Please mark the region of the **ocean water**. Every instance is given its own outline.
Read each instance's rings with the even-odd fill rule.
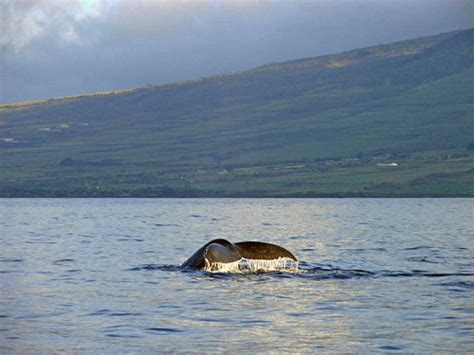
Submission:
[[[470,199],[0,199],[0,353],[99,352],[103,353],[235,351],[342,352],[474,353],[474,200]],[[257,240],[279,244],[291,250],[300,260],[298,272],[222,273],[183,270],[178,266],[206,242],[215,238],[224,238],[232,241]]]

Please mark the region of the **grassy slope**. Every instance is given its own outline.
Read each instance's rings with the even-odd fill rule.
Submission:
[[[34,195],[69,196],[97,195],[144,196],[178,195],[239,196],[313,196],[317,195],[370,196],[474,196],[474,151],[465,148],[474,141],[473,121],[474,71],[473,29],[346,52],[340,54],[268,65],[244,72],[161,86],[36,102],[0,106],[0,196]],[[376,164],[395,161],[401,166],[394,168],[380,166]]]

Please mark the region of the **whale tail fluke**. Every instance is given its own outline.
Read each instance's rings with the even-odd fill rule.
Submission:
[[[182,264],[182,267],[190,267],[198,269],[203,269],[211,263],[220,260],[221,257],[226,262],[230,262],[238,260],[242,258],[239,252],[233,244],[228,241],[224,239],[216,239],[207,243],[198,250],[187,260]]]
[[[243,242],[238,242],[234,244],[239,250],[242,256],[247,259],[269,260],[281,258],[289,258],[296,261],[296,257],[288,250],[280,246],[274,244],[262,242],[254,241],[247,241]]]
[[[273,261],[290,260],[297,261],[296,257],[289,251],[284,248],[274,244],[254,241],[239,242],[234,244],[224,239],[217,239],[209,242],[202,247],[197,251],[187,260],[181,265],[184,267],[189,267],[201,270],[206,270],[222,269],[222,266],[237,264],[243,260],[247,260],[250,265],[262,266],[258,263],[267,263]]]
[[[214,243],[210,243],[207,247],[204,254],[204,258],[206,263],[206,266],[211,265],[215,263],[230,263],[238,261],[243,258],[239,249],[233,245],[229,245],[223,246],[225,245]]]

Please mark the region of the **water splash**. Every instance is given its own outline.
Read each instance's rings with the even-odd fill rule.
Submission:
[[[228,263],[223,263],[217,262],[210,264],[206,262],[205,271],[219,273],[245,273],[268,272],[276,271],[295,272],[299,272],[298,261],[286,257],[282,258],[270,260],[258,259],[249,259],[243,258],[234,262]]]

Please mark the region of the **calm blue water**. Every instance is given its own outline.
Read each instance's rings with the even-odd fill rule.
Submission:
[[[474,199],[187,199],[0,199],[0,353],[73,352],[232,351],[357,352],[449,352],[466,353],[474,351]],[[222,274],[182,271],[178,266],[203,244],[214,238],[225,238],[231,241],[260,240],[279,244],[294,252],[301,261],[299,273]]]

